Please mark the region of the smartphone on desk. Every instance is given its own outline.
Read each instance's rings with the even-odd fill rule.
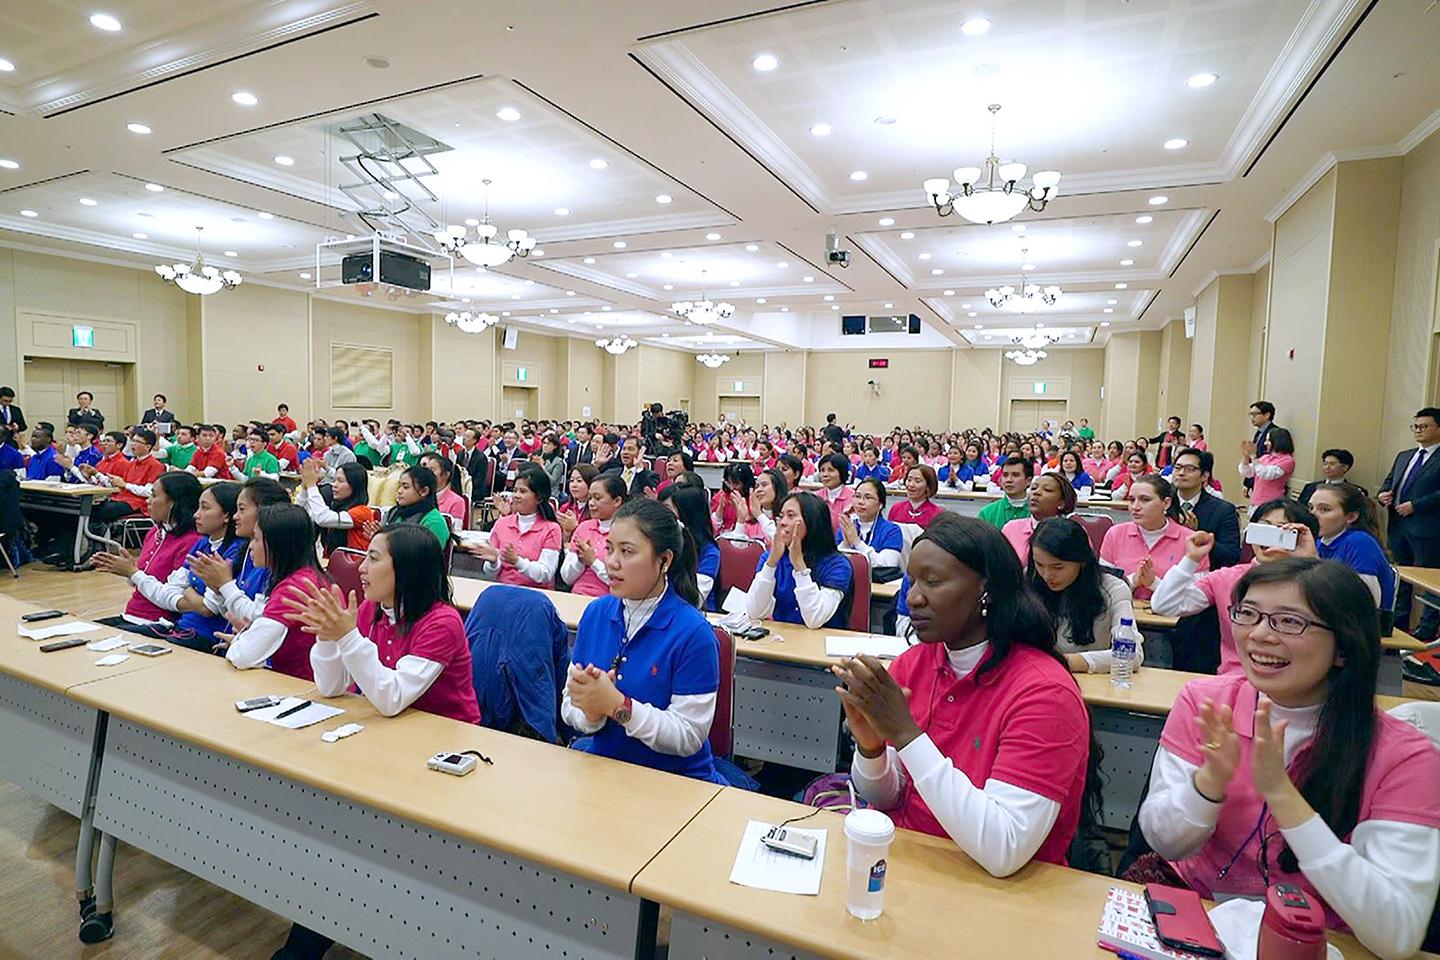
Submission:
[[[60,617],[65,615],[63,610],[51,610],[41,611],[24,614],[20,618],[22,622],[31,623]]]
[[[147,656],[159,656],[170,652],[171,648],[163,645],[152,643],[142,643],[138,644],[132,644],[128,648],[131,653]]]

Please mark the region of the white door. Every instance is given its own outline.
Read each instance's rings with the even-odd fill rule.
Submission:
[[[503,386],[502,391],[502,420],[513,419],[517,422],[524,419],[536,419],[535,389],[511,386]]]
[[[25,389],[20,401],[30,423],[45,421],[55,424],[58,432],[63,430],[69,408],[76,406],[75,395],[82,390],[90,391],[94,398],[94,406],[105,415],[107,429],[120,429],[128,422],[123,400],[123,365],[103,362],[67,360],[47,358],[26,358],[25,363]]]
[[[718,398],[719,404],[718,408],[721,418],[733,422],[743,421],[749,425],[758,426],[760,419],[760,399],[756,397],[723,396]]]

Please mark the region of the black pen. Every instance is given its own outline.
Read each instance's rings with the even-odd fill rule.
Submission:
[[[282,719],[300,711],[312,705],[312,701],[306,700],[283,711],[277,715],[273,719]]]

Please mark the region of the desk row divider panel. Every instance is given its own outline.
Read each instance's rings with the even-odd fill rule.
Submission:
[[[0,751],[0,777],[78,818],[82,815],[93,756],[99,711],[76,702],[59,693],[7,674],[0,673],[0,729],[5,745]]]

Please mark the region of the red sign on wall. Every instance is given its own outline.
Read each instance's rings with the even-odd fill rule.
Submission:
[[[888,368],[888,358],[871,358],[868,362],[870,369],[883,369]]]

